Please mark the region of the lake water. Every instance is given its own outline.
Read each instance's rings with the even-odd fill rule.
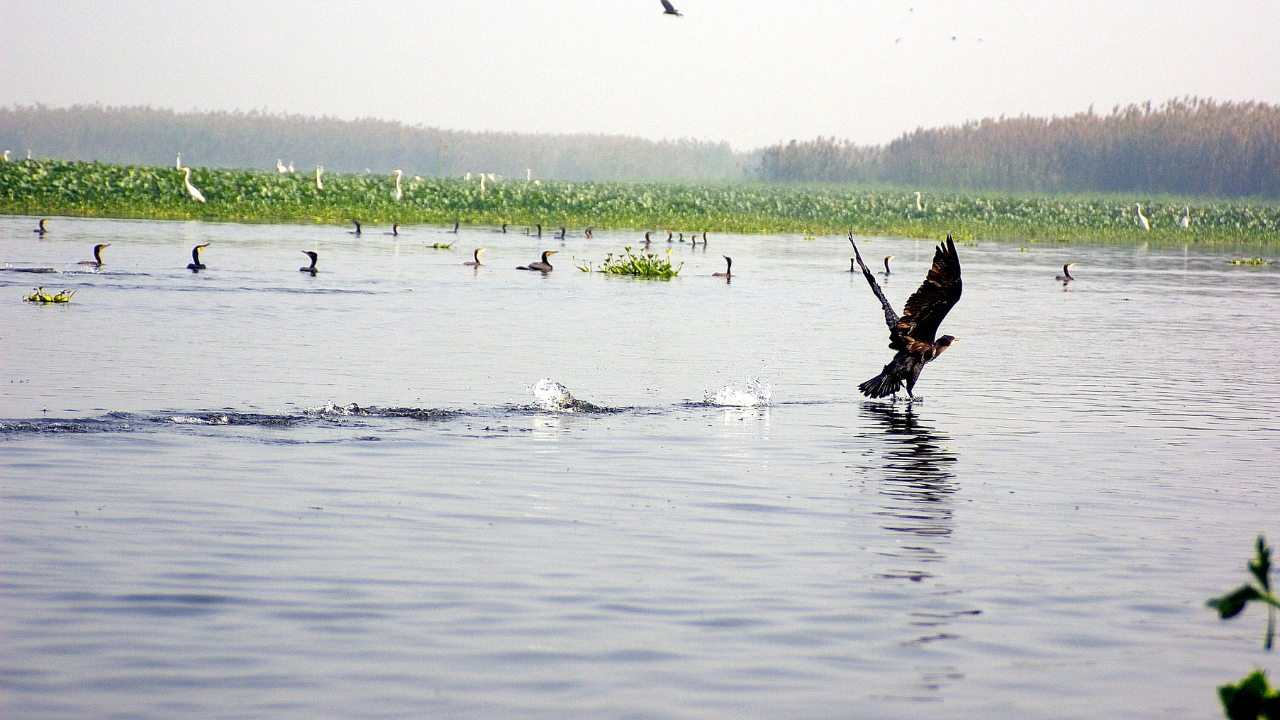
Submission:
[[[878,304],[850,262],[845,238],[710,236],[709,249],[670,244],[684,269],[671,283],[581,273],[573,265],[637,243],[638,232],[601,232],[564,243],[483,229],[408,228],[398,239],[371,227],[358,240],[342,228],[56,219],[42,240],[32,218],[0,217],[0,707],[4,718],[1220,718],[1214,687],[1280,661],[1260,649],[1264,618],[1256,607],[1224,623],[1203,602],[1240,584],[1258,532],[1280,542],[1280,331],[1278,266],[1234,267],[1223,252],[1114,246],[961,245],[965,295],[941,329],[964,340],[922,373],[917,404],[865,402],[855,388],[892,357]],[[933,242],[868,237],[859,243],[868,259],[896,255],[886,293],[899,308],[927,272]],[[68,306],[35,306],[20,299],[36,285],[77,291]],[[558,250],[551,275],[514,270],[544,249]],[[543,379],[560,383],[587,406],[552,406]],[[184,269],[196,243],[208,243],[203,273]],[[300,274],[304,250],[319,250],[319,275]],[[102,270],[75,264],[107,242]],[[1078,280],[1066,289],[1053,278],[1071,260]],[[734,258],[732,282],[716,278],[724,253]],[[462,266],[483,245],[481,269]]]

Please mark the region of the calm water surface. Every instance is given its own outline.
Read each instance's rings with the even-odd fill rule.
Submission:
[[[1224,624],[1202,603],[1239,583],[1256,533],[1280,540],[1280,373],[1280,271],[1228,265],[1220,252],[1135,247],[961,246],[965,295],[942,328],[964,341],[923,373],[916,405],[864,402],[855,389],[891,357],[881,315],[842,238],[711,236],[710,249],[671,245],[685,269],[672,283],[587,275],[572,266],[636,242],[637,232],[597,233],[594,241],[413,227],[396,239],[373,229],[357,239],[338,228],[56,219],[42,241],[29,218],[0,219],[0,707],[4,718],[924,718],[1219,717],[1214,686],[1278,661],[1260,650],[1263,619],[1257,609]],[[869,258],[897,255],[886,292],[898,308],[927,272],[933,243],[870,237],[859,243]],[[589,406],[557,411],[531,392],[543,378],[560,382]],[[36,307],[19,299],[34,286],[77,291],[69,307]],[[543,249],[559,249],[551,275],[515,271]],[[186,271],[191,245],[207,242],[204,273]],[[109,241],[101,271],[75,264]],[[311,249],[320,251],[319,276],[297,272]],[[732,283],[714,277],[725,253],[735,258]],[[1077,262],[1072,288],[1053,281],[1066,261]],[[489,248],[478,271],[461,265],[479,245]]]

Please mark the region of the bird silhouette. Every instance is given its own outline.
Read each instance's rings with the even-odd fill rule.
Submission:
[[[46,228],[47,219],[41,218],[38,223],[38,227],[32,231],[43,237],[48,231]]]
[[[675,9],[669,0],[661,0],[661,3],[664,9],[664,15],[670,15],[680,17],[682,17],[682,13]]]
[[[311,262],[309,266],[299,268],[300,272],[308,273],[313,276],[317,275],[318,270],[316,266],[318,261],[318,253],[311,251],[300,251],[309,257]]]

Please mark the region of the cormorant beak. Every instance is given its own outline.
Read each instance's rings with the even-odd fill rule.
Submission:
[[[891,261],[894,260],[896,256],[892,255],[885,257],[886,262],[887,261]]]
[[[1068,263],[1066,266],[1068,269],[1073,268],[1075,267],[1075,263]]]
[[[548,251],[547,253],[548,255],[553,254],[555,254],[559,251]]]

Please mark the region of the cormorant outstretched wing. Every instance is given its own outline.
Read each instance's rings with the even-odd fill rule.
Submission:
[[[851,231],[849,238],[855,253],[855,258],[870,286],[873,292],[881,302],[885,316],[885,320],[891,332],[891,341],[896,341],[900,321],[899,317],[885,297],[873,274],[864,263],[856,246]]]
[[[924,282],[906,302],[903,314],[897,324],[897,335],[932,344],[939,326],[948,313],[961,297],[962,288],[960,264],[952,237],[948,235],[945,242],[936,248],[933,264]]]
[[[682,16],[673,6],[669,0],[661,0],[661,4],[663,5],[664,9],[664,14],[667,14],[677,16]]]

